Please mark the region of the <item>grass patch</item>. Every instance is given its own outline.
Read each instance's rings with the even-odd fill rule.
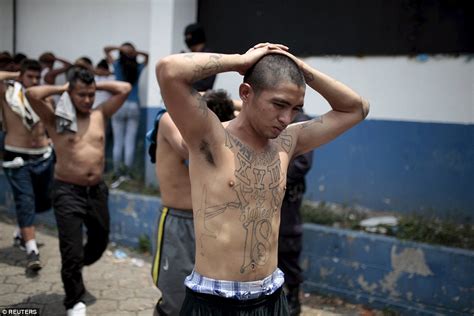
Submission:
[[[148,235],[144,234],[141,234],[138,241],[138,251],[142,253],[149,254],[150,254],[152,250],[152,246],[151,241]]]
[[[398,223],[397,227],[381,226],[379,230],[384,232],[385,235],[393,236],[400,239],[460,248],[474,250],[474,226],[471,222],[457,223],[450,219],[442,219],[437,217],[415,214],[406,215],[397,213]],[[377,214],[364,210],[360,210],[345,206],[337,206],[323,202],[315,203],[304,201],[301,211],[304,222],[349,229],[358,230],[363,230],[359,223],[364,219],[373,216],[379,216],[382,214]]]

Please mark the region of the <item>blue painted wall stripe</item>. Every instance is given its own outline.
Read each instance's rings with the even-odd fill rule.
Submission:
[[[354,203],[371,208],[408,212],[412,211],[435,212],[460,218],[466,216],[473,217],[474,195],[474,125],[402,122],[367,120],[332,142],[315,151],[313,168],[307,177],[308,187],[306,198],[311,200],[344,203],[350,205]]]

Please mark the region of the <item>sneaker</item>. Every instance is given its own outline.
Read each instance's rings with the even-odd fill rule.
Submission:
[[[77,302],[73,307],[73,308],[67,310],[67,316],[86,316],[86,305],[82,302]]]
[[[125,175],[126,176],[121,176],[115,181],[111,183],[111,188],[114,189],[118,188],[123,182],[131,180],[131,178],[130,177]]]
[[[39,256],[40,255],[33,251],[31,253],[27,255],[27,264],[26,268],[29,270],[33,271],[37,271],[41,269],[42,268]]]
[[[113,189],[115,189],[119,187],[125,179],[124,180],[124,176],[120,176],[116,181],[112,182],[110,187]]]
[[[13,239],[13,243],[14,247],[18,247],[20,250],[25,251],[26,251],[26,248],[24,239],[19,235],[15,235]]]

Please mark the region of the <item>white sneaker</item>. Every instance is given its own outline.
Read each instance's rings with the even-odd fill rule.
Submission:
[[[116,189],[124,182],[130,180],[130,177],[126,176],[120,176],[117,180],[111,183],[111,187],[112,189]]]
[[[67,310],[67,316],[86,316],[86,305],[82,302],[77,302],[73,307],[73,308]]]

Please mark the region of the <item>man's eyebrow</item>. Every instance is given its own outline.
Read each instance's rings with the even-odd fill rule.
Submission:
[[[274,102],[281,103],[287,105],[291,105],[291,103],[284,99],[277,97],[273,97],[271,100]]]

